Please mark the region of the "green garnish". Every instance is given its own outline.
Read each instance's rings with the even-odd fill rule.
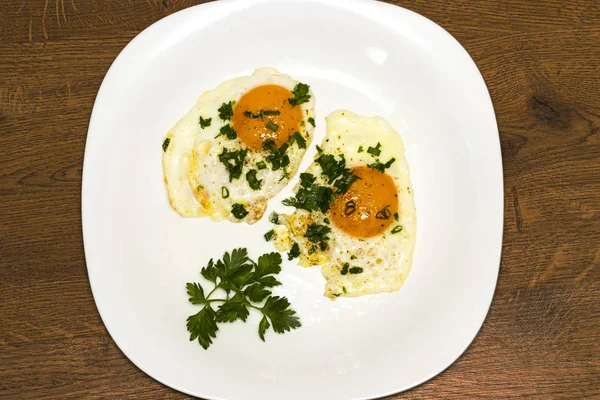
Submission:
[[[327,224],[330,224],[330,220],[328,218],[324,218],[324,221],[323,222]]]
[[[260,170],[265,169],[267,166],[265,162],[264,161],[260,161],[256,163],[256,167]]]
[[[295,258],[299,257],[300,253],[300,249],[298,244],[296,243],[294,243],[290,250],[288,254],[288,260],[290,260],[290,261]]]
[[[360,153],[364,151],[363,147],[364,146],[360,145],[357,151],[357,153]]]
[[[222,135],[231,140],[236,139],[237,135],[237,133],[233,127],[229,124],[222,126],[219,131],[218,135],[214,137],[217,138]]]
[[[380,172],[384,173],[385,169],[390,167],[395,161],[395,158],[391,158],[389,161],[384,164],[379,161],[376,161],[376,162],[372,164],[368,164],[368,167],[374,169],[378,170]]]
[[[277,148],[273,140],[267,140],[263,145],[262,149],[270,151],[270,155],[266,156],[266,161],[270,163],[272,167],[272,170],[276,170],[287,167],[290,161],[289,156],[285,154],[289,146],[287,143],[282,144],[281,147]]]
[[[276,132],[278,130],[279,126],[273,122],[272,121],[268,121],[266,125],[266,128],[274,132]]]
[[[167,152],[166,151],[170,143],[171,139],[167,137],[163,142],[162,146],[163,152]]]
[[[257,179],[256,174],[257,176],[257,170],[253,169],[252,169],[246,173],[246,178],[249,185],[253,190],[261,190],[262,180]]]
[[[211,125],[212,118],[208,118],[204,119],[201,115],[199,118],[199,122],[200,126],[202,129],[208,127],[212,126]]]
[[[282,205],[291,206],[309,211],[313,211],[320,210],[323,214],[329,209],[333,196],[333,191],[331,188],[314,184],[315,178],[311,173],[301,173],[300,178],[300,188],[297,192],[294,197],[282,200]]]
[[[355,266],[349,269],[350,274],[356,274],[361,273],[363,272],[363,268]]]
[[[277,212],[273,211],[270,215],[269,217],[269,221],[274,224],[279,224],[279,216]]]
[[[342,286],[342,289],[344,293],[345,294],[349,293],[347,292],[347,288],[344,286]]]
[[[360,178],[352,174],[352,171],[346,167],[345,159],[342,154],[339,160],[336,160],[334,155],[328,154],[324,154],[321,149],[319,157],[315,161],[322,168],[322,174],[328,178],[328,183],[333,184],[336,188],[336,194],[342,194],[346,192],[352,183],[353,183]]]
[[[232,206],[231,212],[234,217],[238,219],[242,219],[246,216],[248,215],[248,211],[245,208],[241,203],[234,203]]]
[[[397,221],[399,221],[399,215],[396,211],[396,213],[394,213],[394,219]]]
[[[249,111],[244,111],[244,116],[254,119],[261,118],[261,121],[266,116],[272,115],[276,115],[276,116],[280,115],[280,111],[276,110],[264,110],[260,109],[259,113],[255,114]]]
[[[400,232],[404,229],[403,228],[401,225],[397,225],[399,226],[394,227],[391,232],[393,234],[395,234]]]
[[[261,340],[265,340],[264,335],[271,325],[275,333],[284,333],[300,327],[301,323],[294,310],[290,309],[290,304],[286,297],[272,296],[272,287],[282,284],[274,277],[281,271],[281,255],[275,252],[264,254],[258,258],[257,263],[248,258],[246,249],[240,248],[224,254],[223,258],[215,263],[211,259],[206,267],[202,268],[201,273],[203,277],[214,284],[214,288],[205,295],[205,291],[200,283],[187,283],[186,288],[190,303],[203,306],[199,312],[187,318],[187,329],[190,334],[190,341],[197,340],[204,349],[208,349],[216,337],[219,323],[233,322],[239,320],[246,322],[249,315],[249,308],[253,308],[261,312],[263,316],[258,327],[258,333]],[[212,309],[214,303],[221,303],[217,310]],[[221,291],[225,292],[226,296],[215,298]]]
[[[219,159],[225,166],[229,174],[229,179],[230,183],[233,179],[239,179],[241,175],[244,163],[245,158],[247,154],[248,149],[234,151],[230,151],[224,147],[223,152],[218,155]]]
[[[380,147],[381,149],[381,144],[378,142],[376,146],[377,147],[368,147],[367,152],[367,153],[371,154],[375,156],[379,156],[381,152]]]
[[[348,264],[347,262],[343,264],[343,267],[340,272],[341,275],[346,275],[348,272],[349,266],[349,262]]]
[[[299,148],[304,149],[306,148],[306,141],[304,137],[297,131],[290,137],[289,142],[291,145],[295,142],[298,146]]]
[[[204,186],[202,185],[198,185],[196,189],[198,192],[202,189],[204,189]]]
[[[309,117],[308,120],[309,123],[314,127],[316,127],[315,121],[313,117]]]
[[[316,223],[313,223],[308,226],[304,236],[308,240],[313,243],[318,244],[321,250],[325,250],[327,247],[328,234],[331,232],[331,228],[325,225],[321,225]]]
[[[356,255],[351,255],[350,259],[351,257],[351,260],[354,260],[358,258]]]
[[[227,187],[223,186],[221,189],[222,193],[222,198],[225,199],[229,198],[230,194],[229,189]]]
[[[223,103],[218,110],[218,112],[220,119],[225,120],[230,120],[233,116],[233,107],[234,101],[231,101],[227,103]]]
[[[275,236],[275,232],[274,230],[270,230],[264,234],[264,237],[267,242],[273,240],[271,239]]]
[[[309,93],[309,85],[304,84],[299,82],[295,87],[292,92],[294,96],[294,98],[287,99],[293,107],[297,105],[302,104],[309,101],[311,97]]]

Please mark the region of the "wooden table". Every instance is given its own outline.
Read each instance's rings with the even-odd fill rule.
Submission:
[[[421,399],[426,398],[600,398],[600,4],[597,0],[561,1],[554,0],[402,1],[396,2],[433,20],[453,34],[474,58],[486,81],[495,106],[501,138],[505,178],[505,225],[501,269],[495,297],[486,322],[474,342],[456,363],[432,380],[395,398]],[[88,282],[81,236],[80,204],[82,164],[89,116],[99,86],[113,59],[133,37],[156,20],[191,5],[194,1],[4,0],[0,6],[0,399],[114,398],[119,399],[174,399],[187,397],[155,382],[129,362],[112,341],[98,315]]]

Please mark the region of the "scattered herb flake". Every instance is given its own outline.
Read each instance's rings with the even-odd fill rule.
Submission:
[[[267,166],[265,162],[264,161],[260,161],[256,163],[256,166],[258,170],[261,170],[266,168]]]
[[[218,114],[220,119],[223,120],[230,120],[233,116],[233,107],[234,101],[231,101],[227,103],[223,103],[218,110]]]
[[[222,126],[219,131],[219,132],[215,138],[217,138],[220,136],[225,136],[227,139],[232,140],[237,138],[237,133],[233,127],[229,124]]]
[[[364,150],[362,145],[360,145],[357,151],[359,153],[363,152]]]
[[[280,115],[280,111],[276,110],[265,110],[261,109],[258,113],[255,114],[249,111],[244,111],[244,116],[253,119],[261,118],[263,121],[265,116],[273,115],[277,116]]]
[[[298,83],[293,90],[292,93],[295,97],[288,99],[289,103],[294,107],[294,106],[308,102],[312,96],[309,93],[309,85],[304,84],[302,83]]]
[[[391,232],[393,234],[395,234],[400,232],[404,229],[403,228],[401,225],[397,225],[399,226],[394,227]]]
[[[316,127],[315,119],[313,117],[309,117],[308,120],[309,123],[314,127]]]
[[[227,187],[223,186],[221,189],[222,193],[222,198],[225,199],[229,198],[230,194],[229,189]]]
[[[274,230],[270,230],[264,234],[264,237],[267,242],[271,241],[275,235],[275,231]]]
[[[347,263],[344,263],[343,267],[340,272],[341,275],[346,275],[348,272],[349,267],[349,263],[345,262]]]
[[[171,139],[167,137],[163,142],[162,146],[163,152],[167,152],[166,151],[170,143]]]
[[[363,272],[363,268],[356,266],[354,266],[349,269],[350,274],[358,274]]]
[[[273,211],[270,215],[269,217],[269,221],[274,224],[279,224],[279,214],[277,212]]]
[[[231,212],[234,217],[238,219],[242,219],[248,215],[248,212],[245,208],[241,203],[234,203],[231,208]]]
[[[234,151],[230,151],[225,147],[222,152],[218,156],[221,163],[223,163],[229,174],[229,179],[230,183],[233,179],[239,179],[241,175],[244,163],[245,158],[248,150],[246,149]]]
[[[268,121],[266,125],[266,128],[274,132],[276,132],[278,130],[279,126],[277,124],[272,121]]]
[[[304,137],[297,131],[290,137],[289,142],[291,144],[295,143],[297,144],[299,148],[304,149],[306,148],[306,141]]]
[[[298,243],[294,243],[290,250],[288,254],[288,260],[290,260],[290,261],[295,258],[299,257],[300,253],[300,249]]]
[[[250,169],[246,174],[246,179],[250,187],[254,190],[260,190],[263,181],[258,179],[257,178],[257,170],[253,169]]]
[[[201,128],[203,129],[207,127],[210,127],[211,125],[212,118],[206,118],[206,119],[201,116],[199,118],[199,123]]]
[[[381,149],[381,143],[378,142],[376,146],[377,147],[368,147],[367,152],[368,153],[375,156],[379,156],[381,152],[380,147]]]

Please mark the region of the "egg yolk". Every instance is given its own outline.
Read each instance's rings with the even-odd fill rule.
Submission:
[[[300,122],[303,118],[301,106],[293,107],[287,99],[295,97],[289,89],[276,85],[263,85],[250,90],[242,96],[235,106],[233,118],[233,127],[244,144],[253,150],[260,150],[266,140],[273,140],[278,147],[287,142],[292,135],[299,130]]]
[[[354,237],[365,238],[375,236],[385,231],[395,220],[394,214],[398,212],[398,193],[393,179],[386,174],[365,166],[361,166],[353,169],[353,174],[359,177],[344,194],[338,196],[331,207],[329,212],[331,220],[335,226],[344,232]]]

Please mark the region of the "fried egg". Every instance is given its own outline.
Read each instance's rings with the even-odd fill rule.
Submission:
[[[274,229],[274,244],[281,251],[289,251],[288,259],[298,258],[301,266],[322,265],[322,272],[326,280],[325,296],[332,298],[343,296],[351,297],[398,290],[410,272],[416,235],[416,213],[403,140],[391,125],[381,117],[363,117],[344,110],[334,112],[326,118],[327,125],[325,138],[312,163],[305,173],[300,174],[301,181],[295,188],[295,196],[284,201],[285,205],[297,207],[291,215],[276,215],[271,221],[278,223]]]
[[[170,204],[176,212],[185,217],[202,217],[209,216],[214,220],[227,220],[252,224],[259,220],[267,207],[268,200],[280,192],[294,175],[312,138],[314,126],[314,97],[309,87],[272,68],[259,68],[252,75],[232,79],[201,95],[194,106],[167,134],[163,141],[163,172]]]

